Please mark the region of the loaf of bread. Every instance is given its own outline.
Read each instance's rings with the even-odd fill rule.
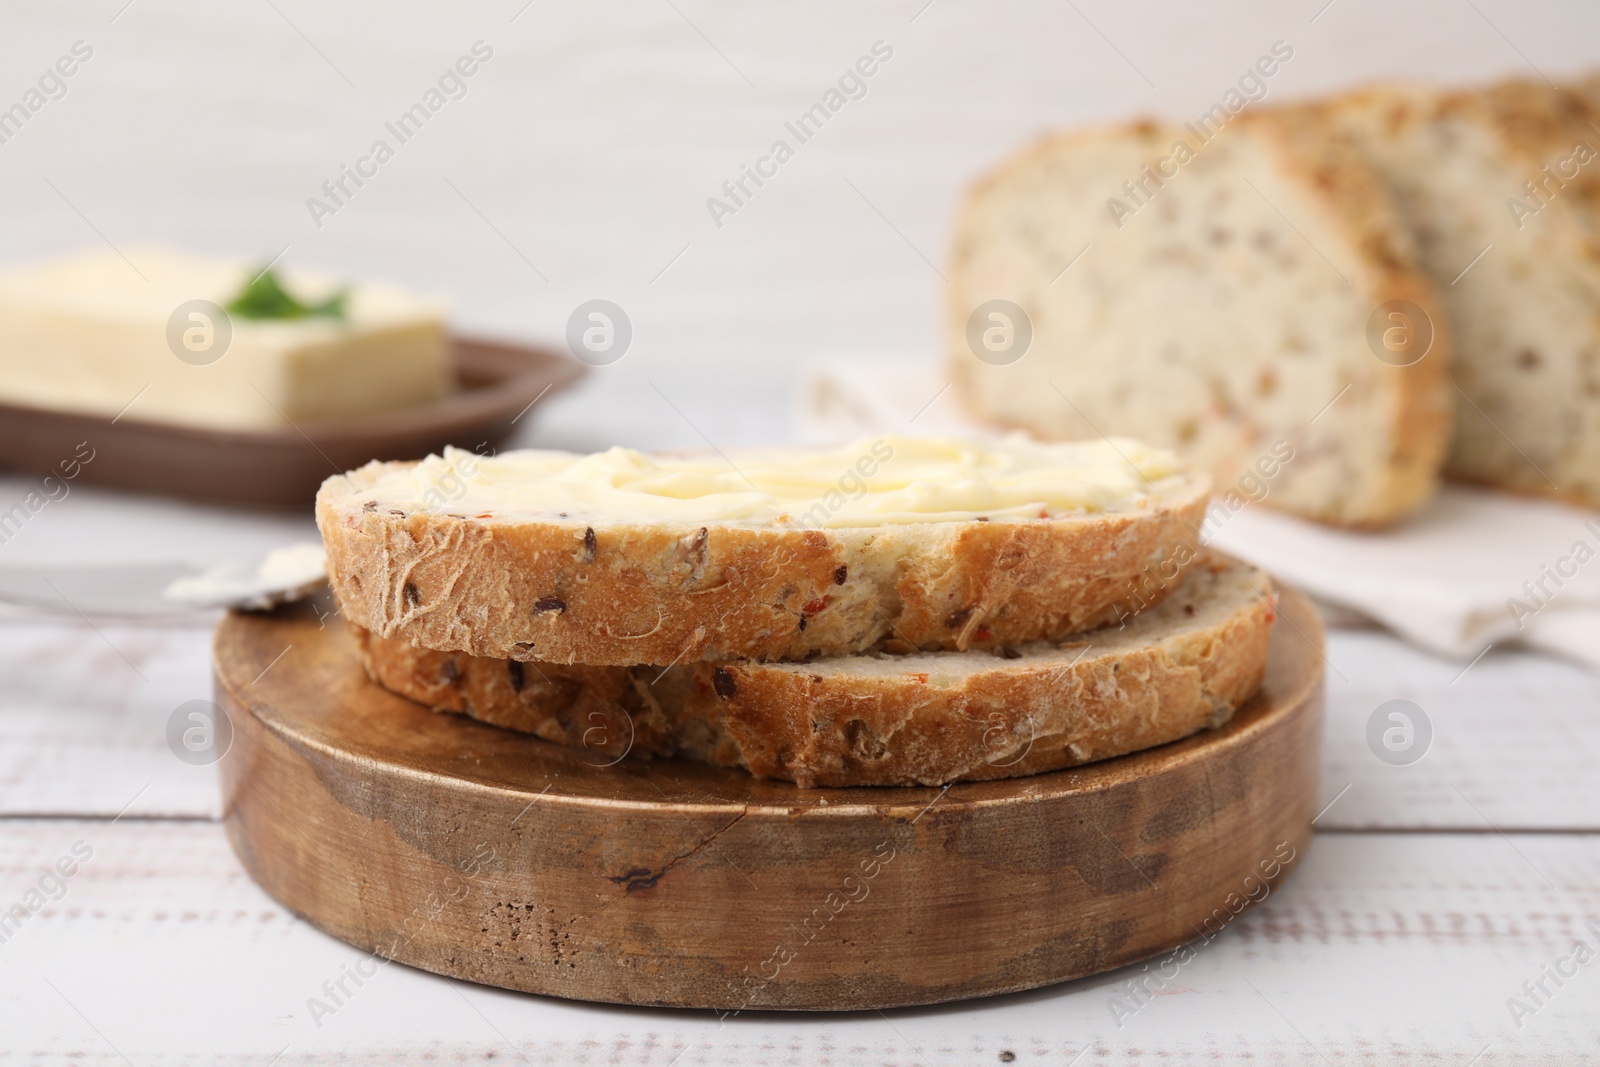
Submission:
[[[1445,472],[1453,477],[1600,505],[1600,206],[1600,113],[1583,95],[1540,82],[1513,80],[1479,90],[1443,92],[1421,87],[1376,87],[1321,105],[1290,110],[1313,124],[1331,120],[1356,141],[1396,197],[1444,302],[1452,344],[1456,430]],[[1600,96],[1600,83],[1589,82],[1589,97]]]
[[[596,766],[634,756],[686,756],[808,786],[924,785],[1025,775],[1104,759],[1175,740],[1224,721],[1260,687],[1275,610],[1266,574],[1206,552],[1161,604],[1127,621],[1060,643],[1040,641],[986,650],[860,654],[799,663],[682,663],[664,668],[570,665],[487,658],[427,649],[355,628],[369,675],[381,685],[416,702],[589,751]]]
[[[1361,527],[1389,524],[1410,512],[1433,493],[1449,436],[1448,340],[1431,283],[1417,267],[1413,241],[1389,194],[1347,136],[1321,115],[1241,114],[1222,127],[1139,122],[1049,137],[1015,156],[972,189],[960,214],[949,268],[948,366],[960,398],[980,418],[1059,440],[1124,434],[1174,449],[1211,472],[1222,490],[1269,457],[1274,471],[1265,502],[1316,520]],[[1421,358],[1379,358],[1370,339],[1390,305],[1418,309],[1436,328]]]
[[[647,456],[619,449],[591,456],[528,451],[487,458],[455,450],[419,463],[376,463],[325,482],[316,502],[331,582],[346,619],[370,631],[422,647],[502,659],[602,666],[846,656],[889,640],[913,649],[980,649],[1072,634],[1158,602],[1195,554],[1210,483],[1166,452],[1123,440],[1044,445],[1018,438],[988,445],[938,438],[883,438],[833,450],[766,449],[691,456]]]
[[[1578,95],[1589,110],[1600,109],[1600,73],[1594,73],[1567,86],[1568,90]]]

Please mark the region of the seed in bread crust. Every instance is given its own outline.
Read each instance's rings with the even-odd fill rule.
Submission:
[[[698,587],[705,575],[708,562],[708,542],[709,532],[707,527],[701,527],[695,534],[681,539],[679,543],[684,553],[684,562],[688,569],[688,573],[683,580],[684,588]]]
[[[597,546],[595,531],[592,527],[587,527],[584,536],[584,558],[585,562],[593,562],[595,558]]]
[[[848,573],[847,566],[841,565],[835,570],[834,579],[836,585],[844,585],[847,579]]]
[[[564,613],[567,606],[563,599],[553,596],[538,599],[534,605],[534,613],[540,613],[555,612],[559,614]]]
[[[964,625],[972,614],[974,607],[969,605],[969,606],[953,613],[946,618],[945,623],[946,627],[952,629],[958,629]]]
[[[884,741],[862,718],[852,718],[845,725],[843,732],[845,742],[851,754],[858,759],[873,761],[882,759],[887,752],[887,746]]]
[[[732,699],[736,693],[736,686],[731,673],[722,667],[718,667],[713,670],[713,687],[718,696],[724,699]]]
[[[525,679],[525,670],[523,664],[516,660],[507,660],[507,667],[510,684],[514,692],[520,693],[524,687]]]
[[[403,588],[403,597],[407,608],[414,608],[419,606],[421,602],[421,596],[419,588],[413,583],[407,582]]]

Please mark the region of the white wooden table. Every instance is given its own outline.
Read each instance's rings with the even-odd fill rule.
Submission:
[[[1112,1001],[1141,968],[985,1002],[860,1015],[749,1015],[720,1022],[713,1014],[591,1006],[502,992],[387,965],[328,1016],[314,1019],[307,1003],[363,956],[282,910],[246,877],[220,831],[215,771],[174,759],[163,734],[173,708],[209,694],[207,626],[155,627],[30,617],[0,620],[0,903],[17,902],[75,848],[93,851],[64,889],[0,943],[0,1062],[211,1062],[288,1064],[355,1060],[686,1065],[724,1063],[939,1065],[1000,1063],[1267,1062],[1483,1064],[1571,1063],[1600,1049],[1600,958],[1535,1003],[1521,989],[1580,942],[1600,951],[1600,680],[1554,659],[1493,652],[1466,672],[1373,631],[1333,632],[1320,830],[1302,868],[1131,1015]],[[303,519],[242,519],[82,491],[30,540],[6,545],[0,564],[107,552],[146,558],[184,548],[221,555],[310,529]],[[740,406],[749,422],[712,421],[720,399],[693,380],[659,379],[658,386],[697,397],[684,412],[602,384],[549,405],[539,439],[586,431],[644,443],[682,443],[688,417],[731,439],[768,434],[783,421],[782,396],[751,389]],[[1382,764],[1364,741],[1368,715],[1392,698],[1411,699],[1430,715],[1436,732],[1428,755],[1408,767]],[[1516,995],[1537,1011],[1514,1020],[1506,1001]],[[21,483],[1,480],[0,498],[10,499]]]

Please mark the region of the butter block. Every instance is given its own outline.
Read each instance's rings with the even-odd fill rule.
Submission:
[[[252,319],[235,314],[219,317],[196,300],[224,308],[260,270],[260,263],[201,258],[160,248],[124,247],[121,251],[94,251],[48,263],[0,270],[0,402],[143,421],[237,430],[270,429],[398,409],[435,400],[452,389],[444,302],[391,285],[350,281],[319,272],[280,266],[276,271],[286,290],[305,304],[315,304],[348,287],[344,318]]]

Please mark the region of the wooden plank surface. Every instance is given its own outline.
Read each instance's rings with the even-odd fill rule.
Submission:
[[[1586,966],[1517,1027],[1506,1002],[1581,939],[1600,950],[1586,922],[1600,918],[1600,835],[1548,831],[1592,827],[1600,805],[1592,768],[1600,751],[1599,684],[1582,672],[1540,657],[1491,654],[1465,674],[1373,631],[1332,633],[1328,731],[1323,789],[1329,799],[1351,784],[1318,823],[1323,829],[1296,878],[1211,944],[1131,1016],[1113,1010],[1111,996],[1142,968],[1027,995],[884,1016],[751,1016],[738,1019],[586,1006],[455,984],[396,965],[384,966],[333,1014],[313,1021],[308,1001],[363,956],[288,915],[250,883],[211,821],[217,803],[214,770],[180,764],[164,746],[165,717],[204,686],[209,635],[203,630],[49,624],[6,625],[0,648],[0,811],[0,891],[17,903],[78,840],[95,851],[59,901],[49,903],[0,946],[0,1046],[19,1062],[110,1062],[150,1062],[178,1031],[200,1062],[332,1062],[365,1051],[441,1059],[660,1064],[743,1063],[941,1064],[1003,1062],[1126,1062],[1137,1052],[1184,1059],[1292,1061],[1467,1063],[1487,1046],[1478,1064],[1572,1063],[1568,1049],[1600,1047],[1600,972]],[[1437,713],[1434,750],[1410,767],[1382,765],[1366,748],[1365,720],[1375,706],[1398,695]],[[98,818],[18,818],[29,811]]]
[[[1324,828],[1600,830],[1600,678],[1565,662],[1539,654],[1493,650],[1463,673],[1463,664],[1430,655],[1377,630],[1330,632],[1327,727],[1322,788],[1328,801],[1350,786],[1317,824]],[[1397,699],[1412,701],[1428,715],[1434,729],[1431,748],[1418,762],[1393,767],[1374,757],[1366,738],[1368,720],[1381,705]]]
[[[335,1006],[322,984],[336,982],[364,957],[279,910],[241,871],[216,824],[124,821],[16,820],[5,821],[0,883],[9,898],[19,896],[74,847],[93,850],[59,899],[28,918],[0,948],[0,1030],[14,1059],[27,1062],[150,1062],[178,1036],[199,1061],[330,1063],[359,1050],[390,1050],[407,1061],[650,1064],[699,1063],[974,1064],[1007,1062],[1058,1063],[1122,1063],[1157,1055],[1169,1062],[1286,1062],[1466,1064],[1488,1045],[1483,1065],[1574,1062],[1564,1050],[1600,1047],[1600,959],[1582,968],[1517,1028],[1505,1002],[1579,940],[1600,949],[1600,935],[1583,924],[1600,916],[1600,837],[1562,834],[1319,834],[1297,876],[1205,946],[1165,984],[1140,967],[1032,993],[934,1009],[855,1014],[763,1014],[720,1020],[712,1013],[596,1007],[460,984],[397,965],[381,966]],[[1127,985],[1142,978],[1153,993],[1138,1007]],[[312,997],[334,1009],[313,1019]],[[1114,995],[1136,1010],[1114,1010]]]
[[[0,751],[0,814],[114,816],[132,802],[129,815],[211,818],[219,812],[214,768],[186,765],[175,758],[165,742],[167,719],[182,702],[210,697],[210,629],[84,623],[53,619],[30,622],[10,620],[0,624]]]

